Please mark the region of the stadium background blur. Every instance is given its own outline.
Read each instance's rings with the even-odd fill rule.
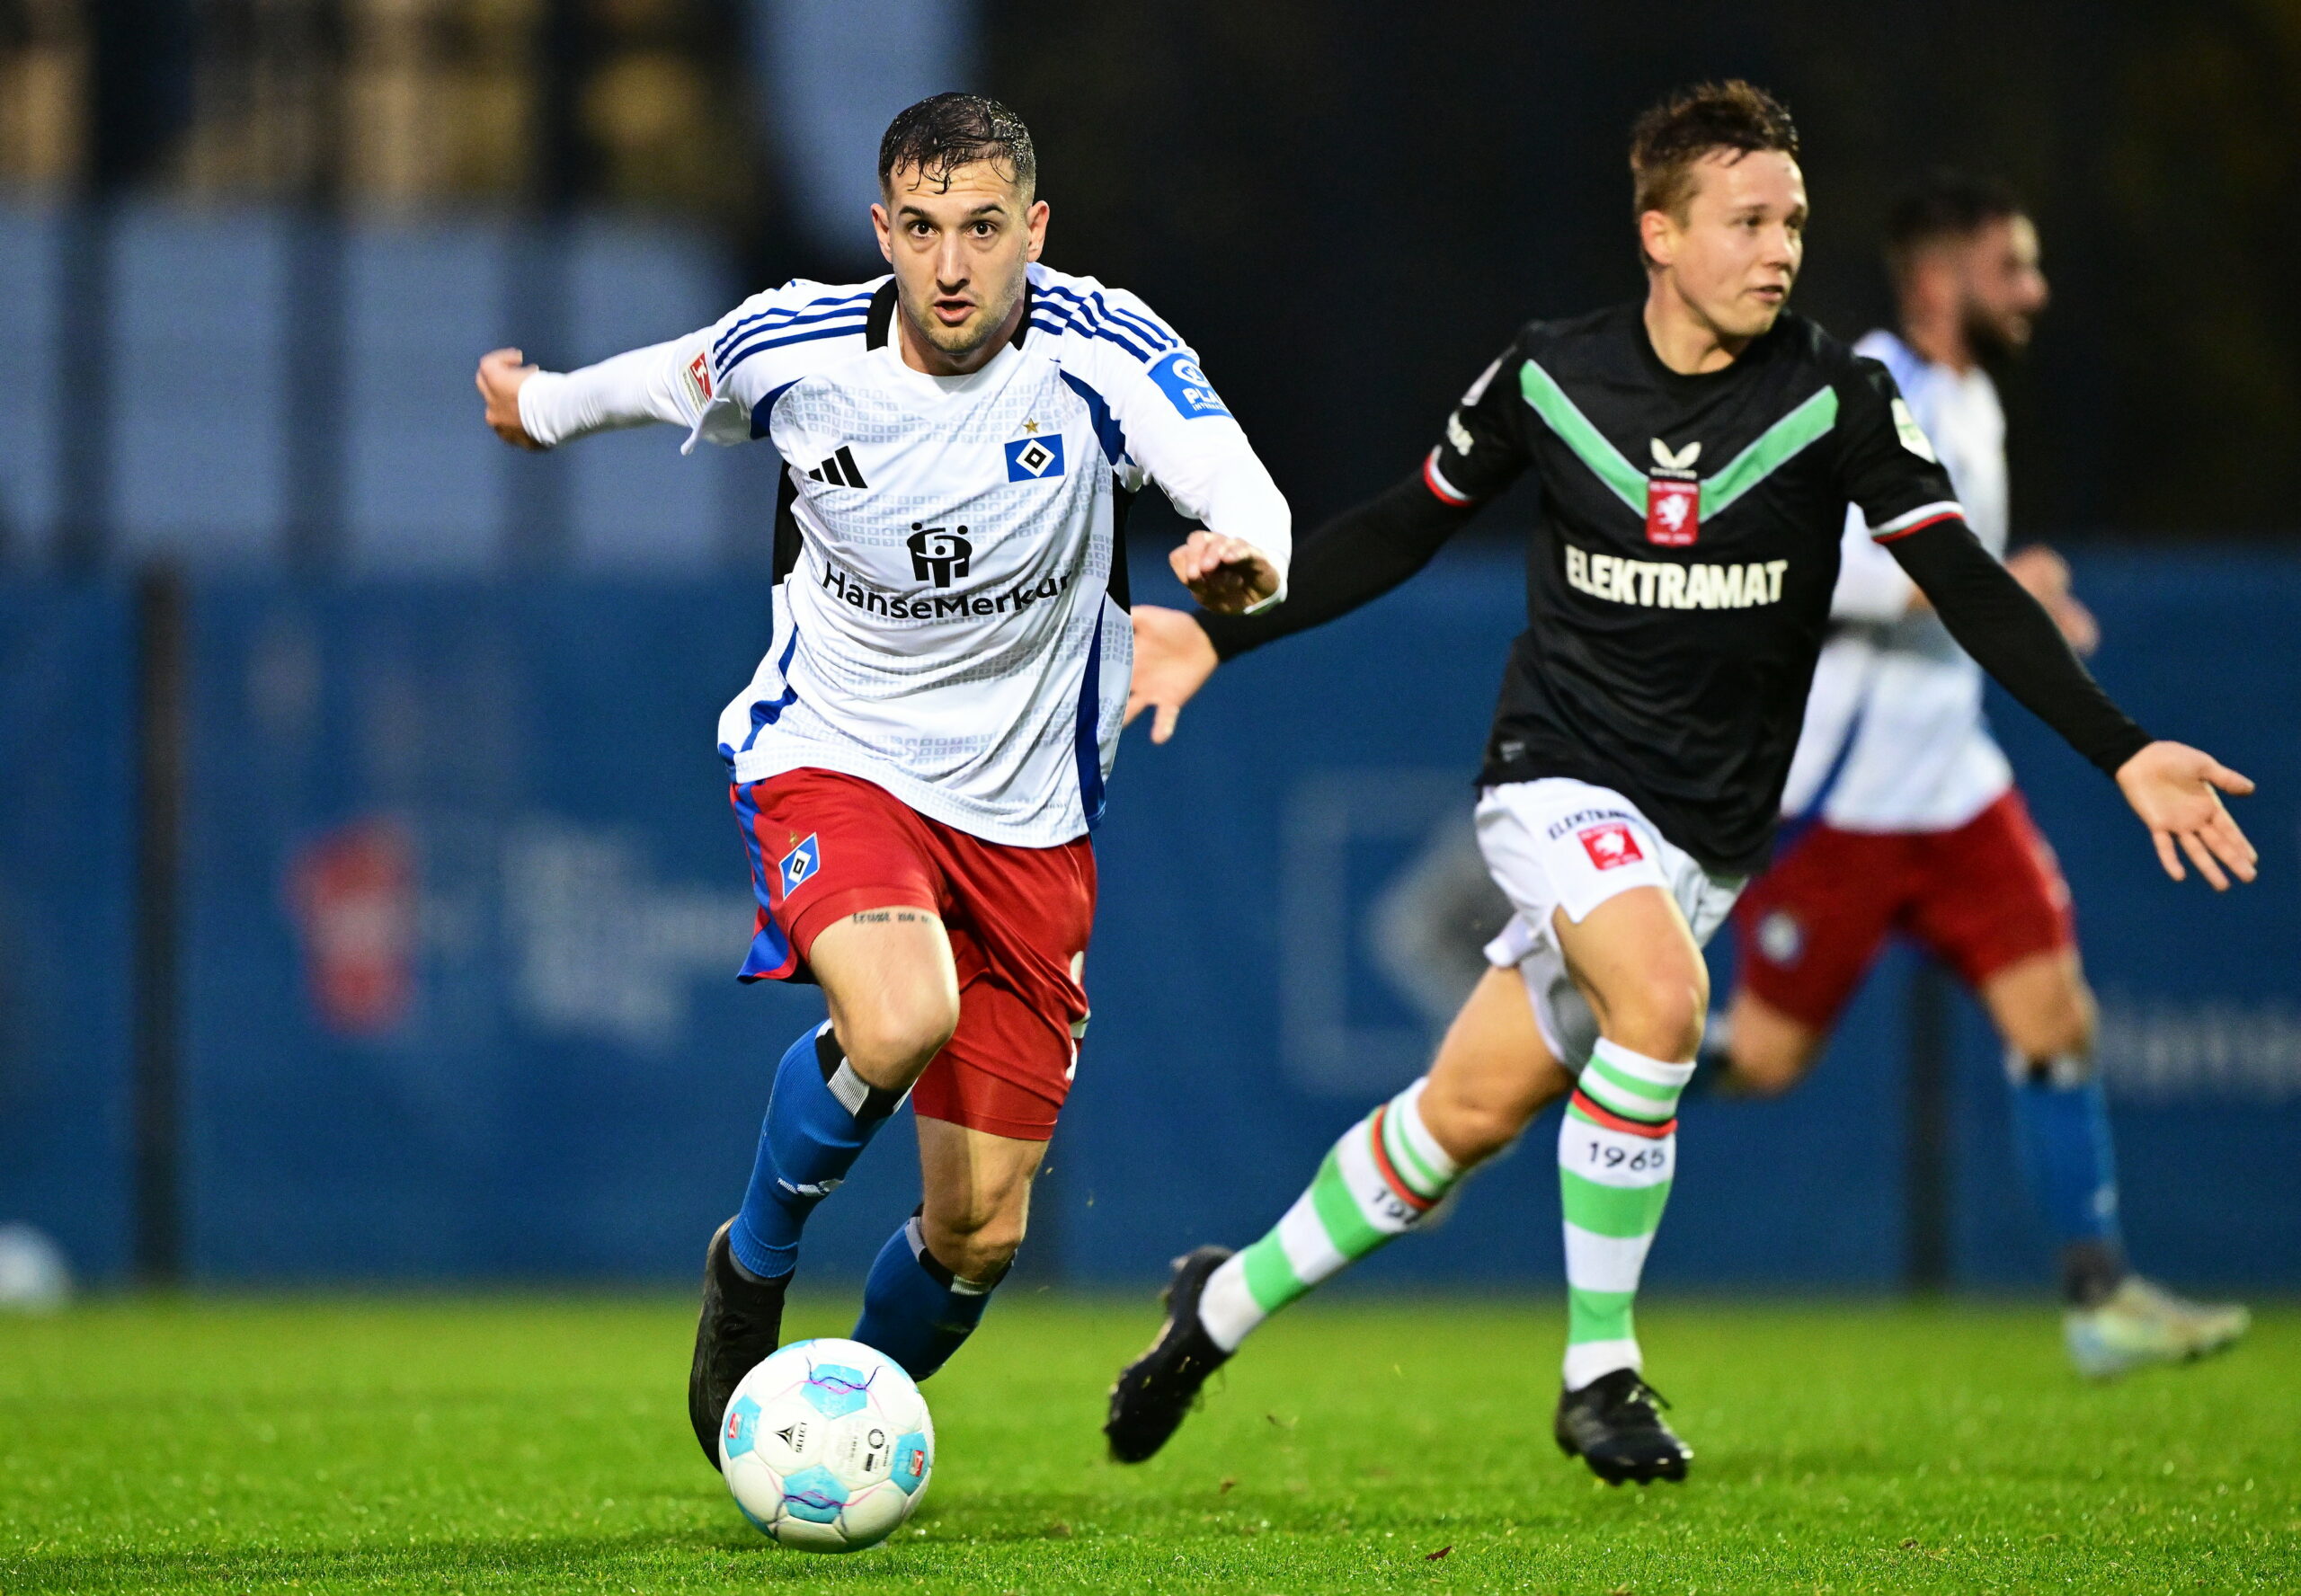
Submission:
[[[1189,335],[1308,526],[1408,469],[1454,395],[1519,318],[1583,310],[1636,292],[1621,147],[1633,111],[1670,84],[1740,73],[1776,89],[1799,116],[1817,215],[1797,306],[1850,338],[1888,311],[1873,243],[1895,184],[1938,161],[2005,173],[2031,199],[2057,297],[2030,359],[2008,374],[2016,535],[2064,547],[2107,635],[2096,669],[2147,725],[2208,747],[2262,784],[2240,813],[2262,849],[2262,881],[2224,900],[2164,882],[2108,787],[2010,705],[1994,721],[2073,881],[2095,982],[2136,1259],[2180,1284],[2256,1291],[2301,1287],[2300,724],[2301,515],[2301,315],[2286,279],[2301,249],[2301,8],[2265,3],[1650,6],[1105,4],[1078,10],[869,0],[14,0],[0,14],[0,1222],[37,1226],[92,1282],[620,1281],[682,1279],[742,1179],[775,1049],[817,998],[733,983],[751,913],[708,730],[767,636],[768,449],[680,457],[660,430],[531,459],[485,434],[469,384],[477,354],[508,341],[559,368],[690,329],[765,282],[875,273],[865,215],[878,131],[903,103],[951,85],[1006,98],[1037,135],[1055,264],[1134,288]],[[1021,1267],[1044,1283],[1145,1281],[1183,1245],[1251,1235],[1369,1095],[1410,1077],[1470,975],[1491,900],[1468,849],[1468,782],[1520,596],[1518,525],[1506,502],[1427,576],[1366,614],[1227,670],[1161,750],[1131,733],[1100,838],[1105,906],[1088,971],[1097,1015]],[[1897,954],[1878,972],[1815,1082],[1783,1104],[1690,1106],[1686,1166],[1650,1274],[1662,1286],[1861,1290],[2038,1285],[2045,1259],[2012,1165],[1997,1062],[1977,1014]],[[1557,1197],[1545,1159],[1482,1175],[1462,1220],[1374,1262],[1366,1281],[1557,1285]],[[857,1272],[911,1196],[894,1136],[810,1233],[822,1279]],[[1137,598],[1182,601],[1155,558],[1177,525],[1152,494],[1133,520]]]

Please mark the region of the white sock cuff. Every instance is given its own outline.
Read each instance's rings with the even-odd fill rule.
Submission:
[[[1450,1181],[1460,1175],[1461,1169],[1431,1133],[1419,1110],[1419,1101],[1427,1085],[1427,1076],[1417,1079],[1391,1101],[1392,1114],[1400,1134],[1415,1155],[1440,1178]]]
[[[1210,1338],[1225,1352],[1234,1352],[1246,1337],[1266,1317],[1247,1285],[1243,1255],[1234,1254],[1213,1271],[1203,1288],[1198,1306],[1199,1322]]]
[[[2039,1060],[2010,1047],[2003,1054],[2008,1079],[2015,1087],[2041,1086],[2058,1090],[2073,1090],[2084,1086],[2094,1075],[2094,1060],[2090,1052],[2069,1052]]]
[[[1632,1051],[1602,1037],[1593,1049],[1594,1056],[1603,1059],[1609,1066],[1639,1081],[1675,1094],[1681,1092],[1695,1072],[1695,1062],[1675,1063],[1657,1060]]]
[[[1626,1368],[1635,1371],[1642,1370],[1642,1353],[1635,1338],[1570,1343],[1565,1351],[1562,1384],[1568,1390],[1579,1390],[1609,1373]]]

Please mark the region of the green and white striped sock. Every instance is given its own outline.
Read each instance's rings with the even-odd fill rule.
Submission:
[[[1200,1302],[1200,1317],[1210,1336],[1226,1351],[1234,1350],[1248,1333],[1270,1315],[1417,1223],[1456,1181],[1461,1172],[1427,1130],[1417,1108],[1426,1083],[1419,1079],[1346,1132],[1325,1157],[1312,1184],[1269,1233],[1222,1264],[1207,1281]]]
[[[1642,1267],[1669,1194],[1675,1166],[1675,1106],[1695,1065],[1664,1062],[1601,1039],[1580,1076],[1561,1124],[1559,1151],[1569,1315],[1564,1375],[1566,1388],[1577,1390],[1614,1370],[1642,1366],[1631,1314]]]

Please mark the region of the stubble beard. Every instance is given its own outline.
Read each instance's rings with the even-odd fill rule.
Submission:
[[[1990,315],[1977,306],[1968,305],[1963,316],[1965,338],[1977,360],[1986,368],[2002,368],[2014,361],[2024,353],[2030,340],[2030,328],[2025,324],[2018,335],[2011,332],[2005,320]]]
[[[937,351],[958,361],[980,352],[1011,312],[1020,294],[1020,288],[998,306],[979,305],[978,314],[958,327],[948,326],[933,315],[931,294],[915,315],[906,306],[906,315],[916,332]]]

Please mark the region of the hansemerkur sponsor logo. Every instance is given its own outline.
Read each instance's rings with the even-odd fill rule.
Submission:
[[[897,621],[928,622],[1018,614],[1035,604],[1058,596],[1069,584],[1071,574],[1052,575],[1001,591],[977,590],[951,592],[890,593],[875,588],[835,567],[826,566],[821,585],[840,601],[857,611]]]

